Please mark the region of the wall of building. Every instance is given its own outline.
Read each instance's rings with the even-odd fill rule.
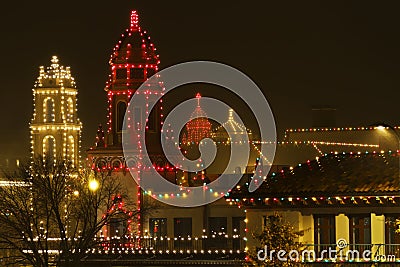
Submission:
[[[233,222],[233,218],[237,218],[242,217],[244,222],[245,214],[244,209],[239,209],[235,206],[229,205],[223,198],[217,201],[208,205],[199,207],[187,208],[176,207],[164,204],[153,199],[151,199],[147,196],[144,202],[147,203],[152,203],[149,205],[156,205],[154,209],[145,218],[143,228],[144,232],[150,233],[150,218],[165,218],[167,221],[167,237],[175,237],[174,228],[174,218],[192,218],[192,237],[199,237],[209,234],[209,218],[213,218],[217,217],[222,218],[226,218],[227,225],[227,229],[225,229],[225,235],[232,236],[234,232]],[[244,223],[242,228],[237,230],[240,235],[244,238]]]
[[[309,212],[302,213],[301,211],[275,211],[264,209],[253,209],[249,208],[246,213],[247,228],[250,230],[247,233],[247,245],[248,249],[253,250],[261,245],[251,235],[262,232],[264,225],[264,217],[278,213],[283,217],[284,221],[290,223],[294,227],[294,231],[304,231],[304,234],[298,240],[304,244],[315,244],[314,233],[315,233],[314,220],[315,214],[309,214]],[[350,219],[351,215],[365,215],[365,213],[357,213],[357,208],[355,208],[352,214],[337,213],[333,208],[329,210],[335,219],[335,228],[336,240],[343,239],[349,244],[351,239],[350,226]],[[385,229],[388,225],[385,221],[385,215],[373,213],[369,213],[370,221],[371,244],[384,244],[388,242],[385,238]],[[379,249],[378,254],[380,255],[384,254],[384,247],[374,246],[371,248],[373,255]]]

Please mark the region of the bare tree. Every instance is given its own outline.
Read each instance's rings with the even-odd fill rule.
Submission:
[[[139,211],[128,204],[122,210],[120,202],[124,195],[123,189],[117,178],[112,176],[107,172],[98,172],[95,178],[90,171],[77,172],[70,163],[63,161],[57,161],[38,158],[28,165],[21,167],[17,174],[6,175],[8,183],[0,187],[0,248],[13,252],[8,257],[8,263],[28,262],[34,266],[48,266],[54,262],[59,266],[76,266],[85,255],[88,250],[97,246],[103,241],[96,237],[101,229],[113,220],[125,221],[134,224]]]

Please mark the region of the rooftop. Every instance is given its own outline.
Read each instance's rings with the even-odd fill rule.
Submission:
[[[237,187],[230,195],[231,198],[300,198],[324,197],[351,196],[390,196],[399,192],[400,188],[399,163],[400,151],[395,152],[355,153],[331,153],[321,157],[297,165],[296,167],[284,169],[277,173],[270,173],[259,189],[250,194],[245,187]]]

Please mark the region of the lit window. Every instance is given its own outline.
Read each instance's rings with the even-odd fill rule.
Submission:
[[[67,157],[67,159],[73,163],[74,163],[75,157],[75,141],[73,136],[71,134],[68,138],[68,144],[66,153]]]
[[[67,121],[69,122],[73,122],[74,118],[73,119],[74,115],[74,104],[72,98],[68,98],[67,103],[67,111],[68,109],[67,116]]]
[[[167,236],[167,219],[165,218],[150,218],[149,222],[150,234],[153,237],[163,237]]]
[[[55,120],[55,110],[54,99],[50,98],[46,98],[43,103],[43,112],[44,122],[54,122]]]
[[[55,139],[54,137],[49,135],[49,136],[44,137],[43,142],[43,157],[49,159],[54,159],[56,154],[56,146]]]

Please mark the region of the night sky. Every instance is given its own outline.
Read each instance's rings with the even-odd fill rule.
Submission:
[[[120,35],[129,26],[130,9],[138,9],[142,27],[148,31],[160,55],[162,68],[181,62],[195,60],[212,60],[228,64],[241,70],[251,77],[263,90],[274,112],[279,134],[286,128],[302,128],[311,126],[311,106],[316,105],[329,105],[337,108],[337,126],[367,126],[378,121],[393,125],[399,125],[398,111],[400,94],[400,30],[399,3],[384,1],[265,1],[233,1],[217,0],[187,1],[145,0],[129,1],[125,0],[105,1],[56,1],[42,0],[38,1],[6,1],[1,3],[0,30],[2,35],[0,46],[2,52],[0,113],[2,119],[0,130],[0,165],[4,164],[6,158],[23,158],[29,156],[29,123],[33,111],[32,88],[37,77],[40,65],[49,65],[51,56],[58,55],[62,65],[70,66],[79,88],[78,103],[79,116],[84,125],[82,150],[86,150],[94,142],[97,125],[106,121],[106,94],[103,89],[108,76],[110,54]]]

